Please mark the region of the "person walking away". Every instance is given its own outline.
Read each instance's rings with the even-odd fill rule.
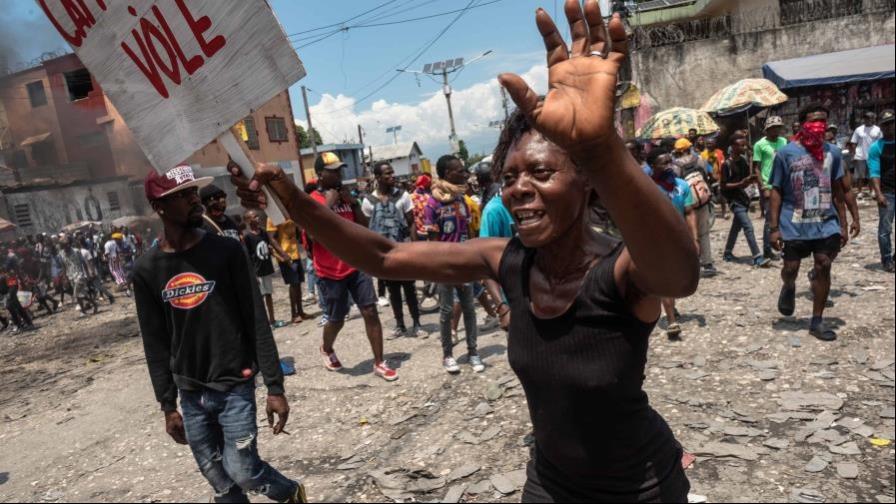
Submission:
[[[882,137],[881,129],[875,124],[876,116],[873,112],[869,111],[863,115],[863,124],[856,128],[851,138],[849,146],[850,152],[853,156],[854,184],[858,192],[859,199],[863,199],[866,195],[865,190],[870,188],[868,181],[869,176],[867,162],[868,158],[868,154],[872,145]]]
[[[214,184],[210,184],[200,189],[200,197],[205,210],[203,228],[207,232],[241,241],[241,235],[238,227],[235,221],[226,214],[227,206],[227,193]]]
[[[425,222],[430,241],[442,243],[461,243],[467,241],[470,235],[469,227],[472,216],[464,197],[467,172],[459,158],[447,154],[437,161],[438,179],[433,181],[432,195],[427,205]],[[460,368],[453,355],[452,329],[451,324],[455,293],[462,308],[469,362],[475,373],[479,373],[485,371],[485,366],[478,354],[478,329],[475,308],[473,282],[461,284],[438,284],[440,303],[440,334],[443,353],[443,368],[450,374],[460,373]]]
[[[686,502],[690,484],[681,464],[682,450],[665,421],[651,408],[643,384],[650,337],[660,310],[659,297],[689,297],[699,284],[699,258],[684,221],[629,156],[613,125],[616,76],[625,59],[627,40],[624,22],[615,15],[606,30],[597,0],[586,0],[584,17],[579,0],[568,0],[565,5],[575,43],[566,48],[549,15],[541,8],[535,14],[550,56],[549,87],[562,90],[541,98],[518,75],[504,74],[498,77],[519,108],[506,124],[496,149],[495,162],[505,184],[502,198],[519,225],[518,239],[479,239],[462,242],[396,243],[334,215],[305,197],[277,165],[258,166],[252,181],[230,170],[244,205],[254,208],[268,203],[259,189],[267,183],[287,206],[290,216],[338,255],[368,272],[386,278],[421,278],[452,286],[488,277],[501,282],[512,310],[507,357],[525,392],[534,433],[534,445],[521,502]],[[599,199],[617,224],[624,242],[597,233],[592,229],[589,204]]]
[[[315,232],[310,232],[312,240],[314,267],[318,276],[320,295],[324,298],[327,311],[327,322],[323,329],[323,340],[320,350],[324,365],[330,371],[342,370],[342,365],[335,352],[334,345],[349,312],[349,295],[359,308],[364,321],[366,333],[373,354],[374,374],[387,381],[396,381],[399,375],[386,362],[383,355],[383,332],[377,309],[377,298],[371,277],[340,259],[317,241]],[[366,226],[368,223],[359,203],[342,183],[342,169],[347,166],[333,152],[324,152],[314,161],[320,187],[309,196],[330,211],[336,213],[340,219]]]
[[[837,337],[836,332],[825,324],[823,317],[831,286],[831,265],[848,239],[844,216],[839,215],[839,208],[845,208],[845,197],[841,180],[844,175],[841,153],[824,141],[824,133],[827,127],[828,109],[820,104],[810,104],[799,113],[803,128],[796,141],[781,149],[776,156],[771,180],[773,188],[770,210],[772,241],[777,250],[784,250],[784,263],[778,309],[783,316],[792,316],[795,311],[796,281],[802,261],[812,255],[815,263],[810,275],[813,298],[813,313],[810,326],[810,334],[823,341],[834,341]]]
[[[868,153],[868,168],[879,210],[879,222],[878,235],[882,266],[887,273],[895,273],[892,238],[896,208],[896,160],[896,114],[891,110],[884,110],[880,118],[880,126],[882,130],[882,138],[873,144]]]
[[[77,301],[80,313],[84,316],[88,315],[88,310],[92,310],[93,314],[98,313],[98,304],[94,298],[90,295],[90,289],[88,285],[88,277],[87,264],[80,250],[73,246],[71,237],[65,235],[60,241],[60,247],[59,258],[66,276],[71,284],[73,291],[72,297]]]
[[[267,232],[273,239],[272,243],[277,245],[283,260],[278,260],[279,267],[284,283],[288,285],[292,319],[292,323],[297,324],[311,317],[303,311],[302,286],[305,280],[305,274],[302,262],[301,251],[298,235],[300,230],[292,220],[286,220],[283,224],[275,225],[272,220],[268,218],[267,225]]]
[[[283,432],[291,409],[284,394],[284,383],[277,347],[265,314],[258,285],[244,249],[238,241],[202,231],[203,209],[197,188],[209,183],[212,177],[196,179],[190,166],[178,166],[161,176],[153,169],[144,181],[145,196],[162,221],[165,233],[160,245],[140,258],[134,272],[135,300],[147,364],[155,396],[164,414],[166,431],[177,444],[188,444],[202,474],[214,490],[214,502],[249,502],[246,493],[262,494],[276,502],[306,502],[304,486],[282,475],[259,457],[255,389],[255,377],[260,371],[267,389],[266,416],[275,436]],[[182,414],[176,409],[179,396]]]
[[[373,171],[376,183],[376,189],[362,201],[362,211],[369,221],[369,229],[395,242],[418,241],[414,219],[413,204],[408,193],[396,187],[393,168],[389,162],[378,162],[374,164]],[[414,281],[403,281],[385,280],[396,325],[392,333],[393,338],[406,336],[426,338],[429,334],[421,328],[420,314]],[[402,302],[402,291],[413,323],[409,334],[405,322]]]
[[[777,116],[770,116],[765,122],[765,136],[756,143],[753,148],[753,168],[761,181],[763,213],[765,217],[763,229],[763,253],[765,257],[775,261],[781,258],[775,253],[771,238],[771,228],[769,216],[769,208],[772,190],[771,179],[772,171],[776,153],[789,143],[782,135],[784,128],[783,120]]]
[[[712,181],[713,194],[720,196],[720,218],[727,219],[727,212],[728,204],[725,198],[722,194],[720,182],[721,178],[721,168],[726,159],[725,152],[718,148],[718,142],[717,137],[713,136],[705,140],[705,148],[701,152],[701,157],[707,165],[708,169],[711,169],[710,174]]]
[[[244,213],[244,222],[248,225],[243,235],[243,242],[254,268],[257,277],[262,298],[267,309],[268,318],[273,329],[277,329],[288,325],[281,321],[276,321],[273,303],[273,287],[274,269],[271,256],[275,256],[280,260],[284,259],[282,252],[278,250],[279,246],[274,244],[267,233],[261,226],[261,219],[257,212],[251,210]]]
[[[694,152],[690,143],[687,139],[679,139],[676,143],[672,158],[682,178],[689,184],[694,195],[694,202],[693,211],[697,221],[697,233],[696,237],[700,245],[701,264],[702,268],[701,272],[702,278],[711,278],[718,274],[714,264],[710,234],[711,230],[711,191],[705,162]]]
[[[758,177],[752,169],[746,157],[748,146],[747,139],[742,136],[738,135],[731,138],[730,142],[732,156],[720,166],[721,177],[720,181],[724,198],[730,202],[733,218],[724,253],[724,260],[732,263],[735,259],[733,252],[738,236],[742,230],[752,254],[752,262],[755,267],[764,268],[770,266],[771,260],[764,256],[757,243],[749,211],[751,199],[745,190],[757,182]]]
[[[662,192],[670,201],[677,212],[686,222],[695,247],[699,249],[697,216],[694,210],[696,204],[695,195],[687,181],[676,175],[671,155],[664,147],[657,147],[647,155],[646,164],[650,171],[649,175]],[[675,298],[665,297],[660,300],[667,321],[666,335],[669,340],[676,341],[680,340],[683,332],[678,320],[679,316]]]
[[[429,239],[425,219],[426,208],[431,197],[432,177],[427,174],[423,174],[417,178],[415,185],[415,189],[411,194],[411,200],[413,205],[414,219],[418,240],[425,241]],[[437,286],[430,282],[425,282],[422,292],[422,298],[419,303],[421,307],[428,310],[436,307],[439,303],[436,298]]]

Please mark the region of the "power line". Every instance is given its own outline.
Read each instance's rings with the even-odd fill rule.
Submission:
[[[464,11],[468,9],[459,9],[450,11],[419,17],[373,24],[363,24],[351,27],[352,28],[367,28],[387,26],[436,18]],[[492,0],[485,3],[479,4],[474,7],[470,8],[470,10],[477,8],[483,7],[500,2],[505,0]]]
[[[331,28],[343,25],[349,22],[364,16],[390,4],[391,4],[399,0],[389,0],[357,15],[337,23],[301,31],[287,35],[288,39],[295,36],[324,30],[328,28]]]

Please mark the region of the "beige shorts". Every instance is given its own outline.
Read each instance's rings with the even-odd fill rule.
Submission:
[[[275,276],[274,274],[263,277],[258,277],[260,292],[262,296],[271,295],[273,294],[273,279]]]

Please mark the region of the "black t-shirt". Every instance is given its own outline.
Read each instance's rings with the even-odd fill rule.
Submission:
[[[226,215],[223,215],[221,222],[214,221],[209,217],[206,216],[206,220],[204,222],[203,227],[207,232],[234,239],[240,242],[240,235],[238,226],[233,219]],[[209,223],[213,221],[217,229]]]
[[[207,233],[192,249],[178,253],[165,253],[157,247],[144,254],[136,263],[133,278],[138,318],[148,367],[155,394],[164,411],[175,411],[178,389],[227,391],[235,385],[251,381],[260,369],[270,394],[283,394],[283,378],[277,348],[272,335],[257,281],[241,244],[231,239]]]
[[[261,229],[257,235],[251,231],[247,231],[244,236],[245,246],[252,262],[257,276],[264,277],[274,274],[274,267],[271,258],[270,238],[268,234],[265,230]]]
[[[748,162],[746,158],[741,155],[736,158],[728,159],[723,163],[722,168],[727,183],[738,183],[749,177],[752,173]],[[744,206],[749,207],[750,203],[750,198],[743,187],[738,189],[729,189],[723,190],[723,196],[731,203],[737,203]]]

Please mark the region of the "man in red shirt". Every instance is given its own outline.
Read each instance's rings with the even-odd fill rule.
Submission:
[[[371,278],[364,273],[353,268],[315,241],[313,245],[313,262],[319,281],[320,296],[324,297],[328,321],[323,330],[323,343],[320,350],[326,368],[332,371],[341,370],[342,366],[334,351],[333,346],[349,311],[349,294],[360,309],[374,356],[374,373],[387,381],[393,381],[398,378],[397,373],[387,365],[383,357],[383,332],[376,305],[377,299]],[[319,180],[318,189],[310,194],[313,199],[331,209],[343,218],[366,226],[368,223],[360,204],[342,184],[342,168],[346,166],[333,152],[325,152],[314,161]]]

